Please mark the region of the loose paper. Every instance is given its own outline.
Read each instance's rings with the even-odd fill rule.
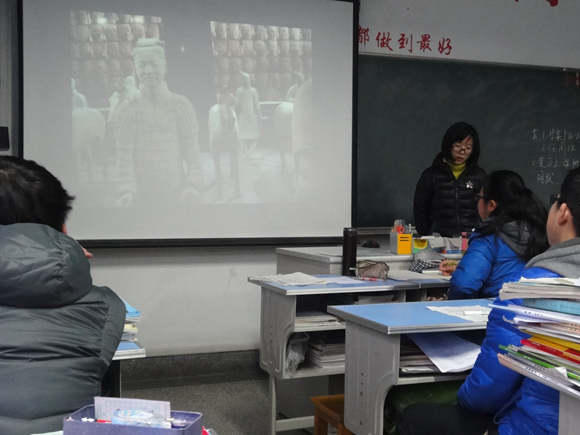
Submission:
[[[454,372],[461,372],[473,368],[475,362],[480,352],[480,346],[457,336],[449,332],[443,332],[441,333],[417,334],[408,334],[409,338],[414,341],[417,345],[443,373]]]

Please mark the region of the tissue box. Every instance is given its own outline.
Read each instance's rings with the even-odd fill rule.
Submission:
[[[412,234],[399,234],[391,231],[390,238],[390,252],[394,254],[405,255],[410,255],[412,252]]]
[[[82,421],[82,418],[95,418],[94,405],[89,405],[71,414],[64,419],[63,428],[63,435],[202,435],[203,417],[201,413],[178,411],[171,411],[171,417],[177,420],[184,420],[189,423],[185,428],[174,428],[168,429],[139,426],[114,425],[112,424]]]

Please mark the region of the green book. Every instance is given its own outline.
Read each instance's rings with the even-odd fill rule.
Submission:
[[[534,363],[538,365],[550,369],[558,367],[547,360],[542,359],[539,355],[524,351],[520,348],[512,345],[508,346],[500,345],[499,347],[515,357],[527,360]],[[580,381],[580,375],[571,371],[567,367],[563,367],[567,369],[567,376],[572,379]]]

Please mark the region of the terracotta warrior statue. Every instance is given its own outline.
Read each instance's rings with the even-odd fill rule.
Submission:
[[[136,74],[139,80],[139,92],[119,103],[116,134],[118,163],[118,206],[128,206],[144,202],[157,205],[163,202],[172,202],[176,199],[187,202],[199,202],[203,179],[198,141],[198,120],[192,104],[186,97],[171,92],[165,81],[167,66],[163,44],[157,38],[139,39],[133,51]]]

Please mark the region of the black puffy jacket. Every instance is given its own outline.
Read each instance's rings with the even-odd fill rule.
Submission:
[[[0,434],[27,435],[62,430],[64,416],[93,402],[93,397],[101,394],[101,381],[116,350],[122,334],[126,310],[123,302],[110,288],[93,286],[88,262],[81,247],[71,238],[45,225],[31,224],[14,224],[0,227]]]
[[[443,154],[439,153],[431,166],[424,171],[416,187],[414,199],[414,216],[416,229],[420,235],[428,235],[436,232],[445,237],[459,237],[463,231],[469,233],[477,226],[479,217],[475,195],[480,192],[486,176],[485,171],[474,162],[468,162],[466,167],[457,180],[450,167],[443,159]]]

